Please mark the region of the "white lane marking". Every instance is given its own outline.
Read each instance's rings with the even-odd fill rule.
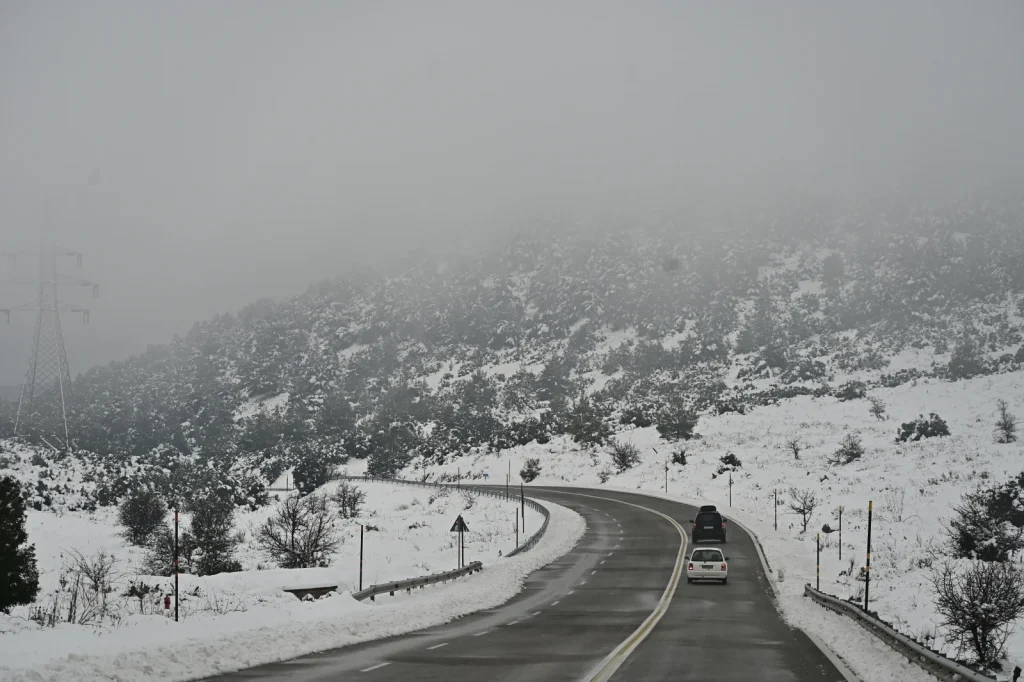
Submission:
[[[613,552],[609,552],[606,556],[611,557],[613,554]]]
[[[531,616],[536,616],[541,614],[542,612],[543,611],[532,612]]]
[[[553,606],[557,606],[560,602],[560,600],[554,602],[550,605],[553,607]]]
[[[596,569],[591,572],[591,575],[595,575],[597,571]]]
[[[576,590],[571,590],[566,594],[568,595],[572,595],[575,591]]]
[[[430,647],[427,647],[427,650],[432,650],[439,649],[439,648],[447,646],[448,644],[446,641],[445,643],[441,643]]]
[[[600,566],[601,565],[605,564],[606,560],[601,560],[600,562]]]
[[[488,634],[492,631],[491,630],[487,630],[471,635],[474,637],[478,637],[483,636]]]
[[[584,678],[584,682],[605,682],[610,679],[626,660],[651,632],[667,611],[680,580],[685,561],[688,538],[685,529],[676,521],[668,515],[651,508],[625,501],[580,493],[563,493],[572,496],[596,498],[627,505],[647,511],[668,521],[676,530],[680,538],[680,544],[672,574],[656,608],[640,626],[625,640],[621,643]]]
[[[384,667],[391,664],[390,662],[385,662],[373,666],[366,669],[360,671],[364,673],[373,671]]]
[[[512,621],[507,624],[508,626],[512,626],[519,623],[520,621],[518,620],[514,620],[516,621]]]
[[[587,580],[582,580],[580,583],[581,586],[586,584],[587,582]]]

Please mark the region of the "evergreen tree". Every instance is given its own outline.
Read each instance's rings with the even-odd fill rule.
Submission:
[[[32,603],[39,591],[38,576],[34,545],[27,545],[27,534],[25,528],[25,506],[20,487],[16,479],[8,475],[0,479],[0,612],[8,613],[12,606]]]

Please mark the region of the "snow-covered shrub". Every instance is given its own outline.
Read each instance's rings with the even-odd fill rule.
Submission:
[[[529,483],[536,479],[540,475],[541,469],[539,458],[528,458],[520,472],[520,476],[524,482]]]
[[[641,460],[639,447],[631,443],[617,440],[613,441],[611,451],[612,459],[620,473],[625,471],[640,463]]]
[[[12,606],[31,603],[38,592],[38,574],[34,546],[27,544],[28,537],[25,528],[25,506],[20,487],[13,477],[5,476],[0,479],[0,612],[7,613]]]
[[[842,401],[847,401],[866,398],[866,388],[865,382],[855,381],[851,381],[844,384],[835,390],[835,397]]]
[[[1004,648],[1014,622],[1024,615],[1024,572],[1017,563],[979,562],[947,562],[932,575],[932,586],[936,596],[935,608],[943,619],[941,624],[947,639],[956,646],[959,656],[970,655],[976,663],[986,666],[995,666],[1004,655]]]
[[[954,509],[955,515],[948,521],[947,532],[949,551],[954,557],[1003,562],[1009,559],[1024,547],[1024,473],[1002,485],[980,489],[964,494],[959,504]]]
[[[657,429],[662,439],[669,440],[684,440],[692,438],[699,417],[688,409],[681,399],[676,398],[670,401],[659,413],[657,417]]]
[[[732,453],[728,453],[720,458],[720,464],[716,472],[715,476],[732,471],[736,471],[742,467],[742,463],[736,455]]]
[[[1007,402],[1003,399],[997,400],[997,420],[995,426],[995,438],[997,443],[1006,444],[1017,441],[1016,431],[1018,422],[1017,417],[1010,412]]]
[[[680,449],[672,452],[671,457],[671,462],[676,465],[685,466],[687,462],[687,452],[685,448]]]
[[[859,436],[851,433],[846,436],[838,448],[829,459],[830,463],[836,465],[843,465],[848,464],[860,459],[865,454],[865,449]]]
[[[875,418],[881,421],[887,419],[886,404],[880,398],[874,397],[870,397],[869,400],[871,404],[870,411]]]
[[[917,420],[901,424],[896,440],[898,442],[915,442],[925,438],[949,436],[950,432],[948,426],[944,420],[935,413],[931,413],[926,419],[922,414]]]
[[[168,513],[168,506],[154,491],[141,490],[124,499],[119,507],[118,514],[119,523],[125,528],[125,538],[134,545],[143,545],[147,543],[150,537],[164,522]]]

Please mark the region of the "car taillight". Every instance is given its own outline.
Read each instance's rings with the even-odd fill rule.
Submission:
[[[694,568],[694,566],[691,562],[688,567],[688,570],[692,571]]]
[[[721,525],[721,527],[724,531],[725,527],[725,522],[723,521]]]
[[[727,565],[726,563],[722,563],[721,565],[721,569],[722,571],[726,571],[727,569]]]

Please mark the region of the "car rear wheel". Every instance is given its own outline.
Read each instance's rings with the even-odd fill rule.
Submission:
[[[725,578],[721,581],[723,585],[727,584],[728,579],[726,578]]]

